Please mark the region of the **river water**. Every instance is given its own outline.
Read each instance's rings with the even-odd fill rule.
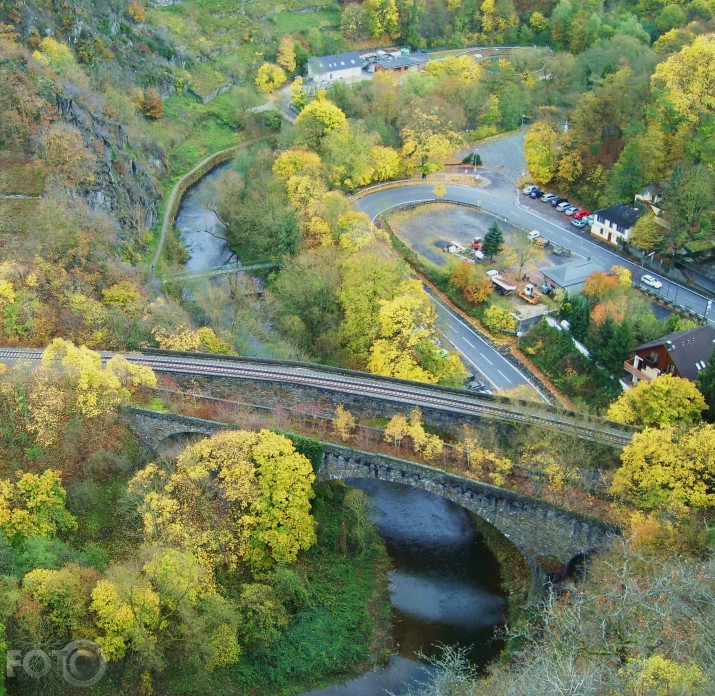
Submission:
[[[372,480],[349,480],[348,484],[362,489],[371,499],[374,520],[386,544],[392,563],[389,592],[393,608],[394,636],[398,654],[393,657],[388,665],[347,683],[308,693],[303,696],[375,696],[389,692],[399,694],[410,686],[428,680],[429,670],[416,654],[438,655],[438,643],[470,647],[469,657],[476,666],[483,666],[496,656],[504,646],[493,639],[494,627],[503,622],[507,603],[500,589],[500,571],[498,563],[487,547],[466,510],[438,496],[402,485]],[[232,253],[221,237],[223,226],[210,207],[215,182],[231,165],[227,163],[213,170],[184,196],[175,224],[190,252],[186,270],[196,271],[228,262]]]
[[[216,181],[232,167],[230,161],[216,167],[206,175],[184,195],[177,216],[175,225],[181,236],[190,254],[189,258],[185,266],[187,271],[194,272],[210,267],[219,266],[232,260],[232,253],[223,238],[224,226],[210,206],[215,195],[214,188]]]
[[[393,608],[393,629],[398,655],[386,666],[345,684],[310,692],[304,696],[374,696],[388,692],[399,694],[414,684],[428,680],[428,671],[415,656],[418,652],[428,656],[439,655],[439,643],[470,647],[469,658],[477,667],[484,666],[500,652],[504,644],[493,639],[495,626],[504,621],[506,602],[500,587],[500,567],[476,529],[470,514],[463,508],[441,497],[403,485],[374,480],[356,479],[345,482],[363,490],[371,499],[374,520],[386,544],[393,566],[390,576],[390,597]]]

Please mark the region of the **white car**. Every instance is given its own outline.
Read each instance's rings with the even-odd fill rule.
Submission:
[[[534,185],[527,185],[522,191],[523,193],[527,195],[534,191],[538,190],[538,187]]]
[[[663,284],[662,282],[658,280],[654,277],[650,275],[644,275],[640,277],[640,282],[645,285],[649,286],[653,288],[658,289],[662,288]]]

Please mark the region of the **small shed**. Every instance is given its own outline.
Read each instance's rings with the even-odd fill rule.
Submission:
[[[558,289],[562,289],[572,294],[578,293],[582,290],[586,280],[592,273],[598,270],[595,264],[589,259],[582,259],[580,260],[558,265],[552,268],[543,270],[543,274],[547,282],[553,290]]]

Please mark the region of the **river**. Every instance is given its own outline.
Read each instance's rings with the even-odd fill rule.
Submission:
[[[186,271],[193,272],[200,271],[206,268],[222,265],[231,260],[233,255],[222,236],[224,227],[216,214],[210,207],[215,192],[214,187],[218,179],[232,167],[232,161],[220,165],[207,174],[184,195],[177,215],[175,226],[179,232],[190,255],[185,267]]]
[[[393,566],[390,576],[390,597],[393,608],[394,635],[397,652],[388,665],[347,683],[308,693],[303,696],[375,696],[389,692],[400,694],[411,685],[428,679],[427,667],[416,656],[417,652],[428,656],[437,655],[439,643],[470,647],[469,658],[477,667],[483,666],[498,654],[503,646],[493,639],[494,627],[503,622],[506,611],[506,601],[500,589],[500,572],[498,563],[487,547],[466,510],[438,496],[402,485],[372,480],[350,480],[349,484],[361,489],[370,497],[375,522],[386,544]],[[226,263],[232,254],[221,236],[223,225],[209,206],[215,182],[232,165],[226,162],[201,179],[184,197],[175,223],[190,253],[186,270],[197,271]]]

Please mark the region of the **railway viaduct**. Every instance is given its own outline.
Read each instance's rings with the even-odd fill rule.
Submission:
[[[315,462],[317,480],[321,482],[354,478],[371,478],[407,485],[427,491],[453,501],[478,516],[498,530],[516,549],[523,558],[531,571],[530,597],[536,600],[541,594],[548,576],[547,569],[555,561],[568,569],[574,561],[593,554],[613,540],[619,533],[616,528],[594,518],[572,512],[533,497],[448,473],[436,468],[388,456],[363,452],[323,442],[321,462]],[[130,428],[151,450],[160,451],[164,444],[184,435],[206,435],[237,427],[223,423],[135,408],[125,408],[124,413]]]

